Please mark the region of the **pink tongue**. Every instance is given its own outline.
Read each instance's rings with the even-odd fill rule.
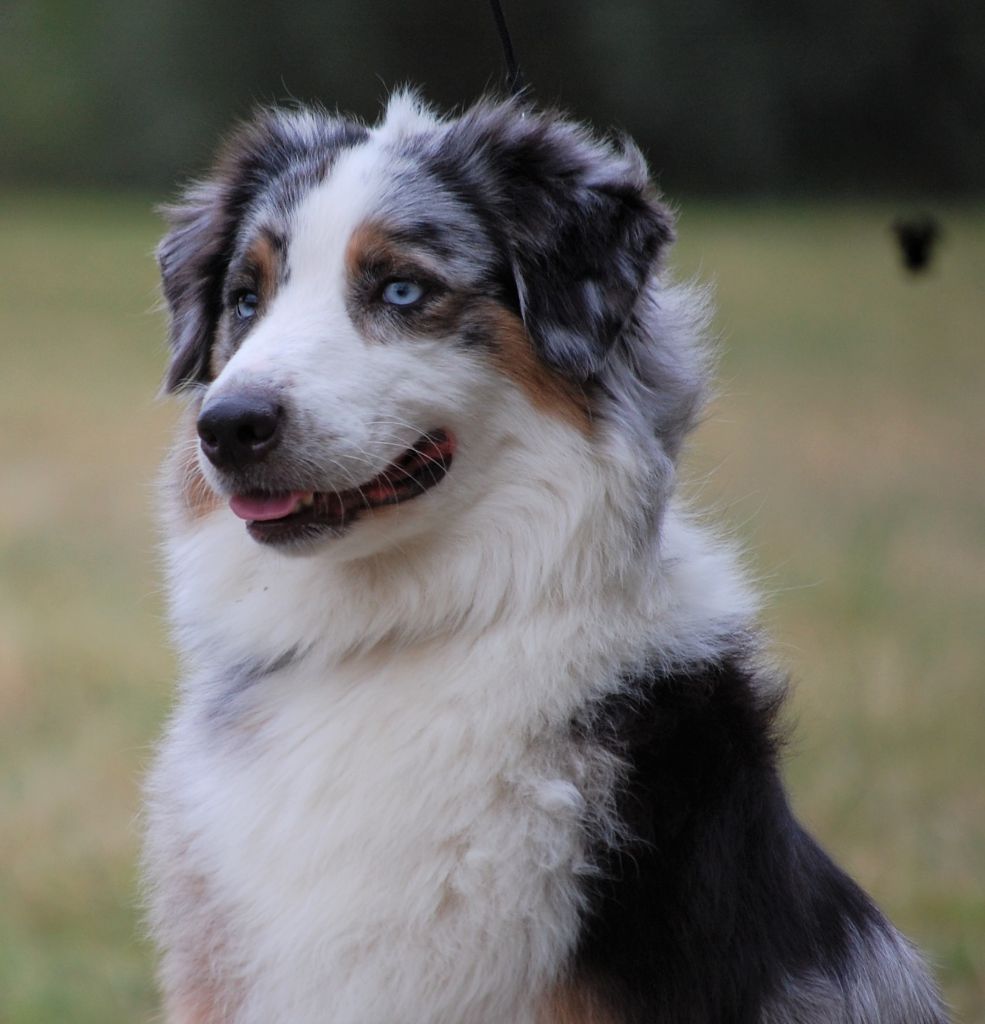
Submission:
[[[234,514],[244,520],[259,521],[266,521],[280,519],[290,514],[294,511],[299,499],[308,497],[311,492],[285,492],[287,493],[254,496],[256,495],[235,495],[229,500],[230,507]]]

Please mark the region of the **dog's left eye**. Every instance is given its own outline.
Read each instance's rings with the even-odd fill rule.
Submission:
[[[391,305],[399,307],[409,307],[420,301],[424,295],[424,287],[415,281],[399,279],[388,282],[382,292],[383,301]]]
[[[258,303],[258,297],[256,293],[252,292],[242,292],[236,297],[234,306],[236,315],[239,319],[244,320],[250,319],[256,314]]]

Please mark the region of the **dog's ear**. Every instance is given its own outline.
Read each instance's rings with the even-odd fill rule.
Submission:
[[[217,179],[189,187],[179,203],[162,209],[172,228],[158,246],[157,256],[162,278],[162,288],[170,313],[169,336],[170,358],[164,385],[166,391],[173,392],[189,385],[207,380],[210,349],[221,309],[221,287],[235,232],[235,215],[225,200],[223,185]]]
[[[208,178],[189,187],[176,203],[160,210],[171,228],[156,249],[163,289],[170,315],[169,343],[171,354],[164,387],[169,393],[208,380],[211,347],[222,310],[223,286],[241,220],[274,167],[264,156],[265,150],[272,153],[277,121],[273,113],[260,113],[251,124],[239,128],[225,143]]]
[[[224,283],[242,221],[272,186],[307,177],[316,181],[324,172],[335,151],[359,141],[367,135],[364,128],[352,122],[309,111],[290,112],[273,109],[259,111],[252,120],[236,130],[224,145],[208,178],[188,188],[178,202],[161,210],[171,228],[157,249],[164,294],[170,313],[170,360],[164,387],[169,393],[208,380],[211,348],[222,311]]]
[[[629,321],[641,293],[673,235],[672,215],[658,200],[642,154],[629,140],[599,141],[571,121],[511,104],[473,108],[449,134],[467,149],[463,156],[473,173],[489,180],[475,183],[494,198],[495,224],[503,234],[517,291],[520,314],[542,359],[574,380],[586,381],[601,370],[611,347]]]

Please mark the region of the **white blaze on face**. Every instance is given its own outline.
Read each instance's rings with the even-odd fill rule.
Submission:
[[[456,343],[455,337],[400,332],[399,319],[388,318],[384,335],[371,337],[353,321],[350,243],[361,227],[378,221],[388,188],[392,194],[391,161],[378,138],[342,154],[326,179],[305,194],[290,215],[286,237],[284,281],[209,390],[205,402],[243,390],[261,389],[275,392],[286,410],[285,457],[311,468],[311,478],[281,485],[306,490],[344,489],[362,485],[389,466],[424,435],[440,429],[448,430],[458,442],[473,440],[473,455],[478,459],[501,432],[493,423],[501,403],[496,396],[510,385],[481,356]],[[458,445],[456,478],[468,460]],[[378,315],[368,308],[359,317]]]
[[[339,383],[365,346],[346,310],[345,247],[353,231],[377,202],[382,186],[372,143],[343,153],[327,179],[310,190],[292,212],[287,236],[286,277],[262,319],[255,325],[212,386],[215,393],[264,384],[293,389],[318,368],[329,363],[335,368],[330,378]]]
[[[400,392],[406,369],[396,351],[367,340],[355,326],[347,308],[346,247],[355,229],[378,207],[386,178],[377,143],[372,142],[342,153],[326,180],[311,189],[291,214],[287,239],[285,279],[266,311],[212,385],[207,399],[251,388],[272,389],[281,395],[298,434],[302,434],[307,458],[317,450],[318,477],[334,485],[355,485],[373,476],[400,454],[396,445],[411,446],[421,434],[441,424],[427,418],[415,423],[408,411],[388,408]],[[397,428],[406,419],[411,425]]]

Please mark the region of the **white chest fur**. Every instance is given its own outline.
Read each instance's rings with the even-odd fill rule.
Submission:
[[[361,589],[340,600],[339,579],[327,579],[306,560],[265,562],[269,555],[227,533],[220,516],[171,548],[177,566],[174,609],[180,640],[194,663],[149,786],[148,875],[153,882],[152,919],[162,949],[166,990],[191,992],[220,1014],[173,1019],[242,1024],[289,1020],[298,1024],[523,1024],[531,1021],[577,939],[586,851],[585,818],[603,826],[617,764],[573,740],[569,725],[577,709],[614,686],[617,669],[646,655],[684,660],[706,658],[752,606],[727,553],[675,513],[666,519],[661,553],[609,587],[564,587],[562,598],[507,610],[490,592],[495,577],[479,573],[472,609],[490,609],[480,629],[461,626],[422,642],[405,630],[399,643],[385,641],[387,605],[424,608],[425,591],[379,589],[371,614],[358,614]],[[402,574],[425,581],[432,607],[443,590],[461,594],[461,567],[445,560],[446,575]],[[371,652],[356,653],[317,642],[322,637],[375,636]]]
[[[171,790],[168,818],[185,839],[187,869],[203,879],[202,889],[224,931],[212,950],[218,973],[236,977],[237,1024],[278,1020],[364,1024],[532,1021],[537,996],[550,985],[575,939],[579,914],[577,878],[583,870],[583,789],[598,790],[608,766],[587,763],[565,734],[571,707],[545,676],[569,667],[528,658],[524,675],[518,674],[516,636],[400,653],[391,661],[362,659],[321,674],[304,658],[221,702],[189,700],[179,713],[158,769]]]

